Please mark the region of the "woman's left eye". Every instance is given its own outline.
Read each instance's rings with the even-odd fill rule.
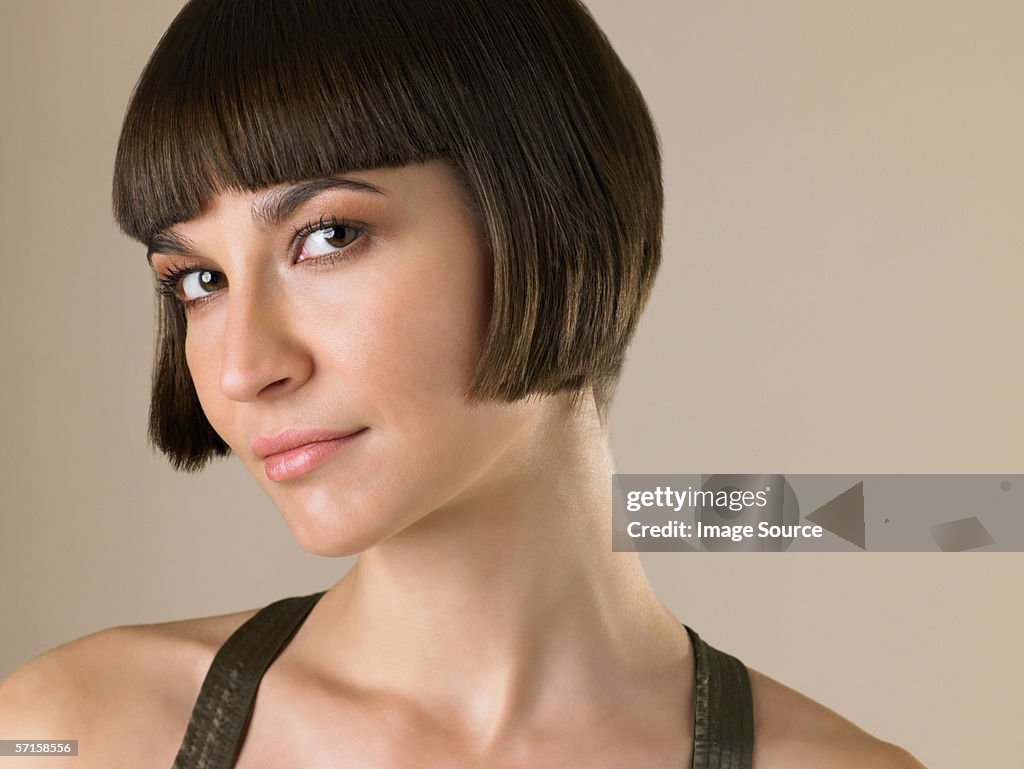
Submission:
[[[345,248],[358,238],[361,231],[355,227],[343,224],[337,224],[319,228],[312,232],[303,239],[299,260],[327,255]]]

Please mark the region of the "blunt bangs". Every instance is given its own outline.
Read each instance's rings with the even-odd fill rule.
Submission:
[[[431,115],[439,99],[428,81],[410,82],[410,77],[425,70],[416,46],[388,44],[405,36],[385,3],[348,3],[335,0],[232,0],[213,2],[192,0],[182,9],[159,43],[140,78],[127,111],[114,165],[114,218],[128,236],[145,243],[159,230],[197,216],[205,202],[226,189],[252,190],[363,169],[437,159],[450,154],[447,133]]]
[[[440,160],[452,166],[483,226],[493,263],[492,317],[467,398],[516,400],[535,394],[571,393],[574,402],[590,390],[604,419],[628,347],[660,263],[663,194],[659,142],[642,94],[602,32],[578,0],[190,0],[168,28],[140,77],[127,110],[115,162],[113,197],[115,219],[127,235],[148,245],[155,233],[198,216],[209,200],[226,190],[250,191],[366,169]],[[150,416],[150,438],[181,469],[196,470],[211,457],[231,452],[204,418],[184,357],[185,316],[177,301],[161,298]]]

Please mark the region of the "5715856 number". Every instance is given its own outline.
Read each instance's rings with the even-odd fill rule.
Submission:
[[[27,755],[52,755],[56,754],[63,755],[78,755],[78,740],[0,740],[0,756]]]

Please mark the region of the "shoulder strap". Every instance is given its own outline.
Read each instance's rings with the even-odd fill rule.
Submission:
[[[217,652],[203,682],[172,769],[227,769],[233,765],[250,719],[258,686],[266,670],[291,639],[324,591],[305,596],[281,599],[263,608],[238,628]]]
[[[695,656],[695,690],[694,745],[690,769],[750,769],[752,764],[753,742],[753,702],[748,672],[744,664],[734,657],[710,646],[693,630],[684,624],[692,642]]]

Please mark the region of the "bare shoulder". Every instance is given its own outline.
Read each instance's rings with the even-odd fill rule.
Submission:
[[[236,628],[255,613],[256,609],[224,615],[143,625],[120,626],[99,631],[46,651],[18,668],[0,683],[0,739],[79,740],[79,756],[74,759],[76,767],[142,767],[152,764],[171,765],[203,679],[218,648]],[[51,764],[65,766],[68,758],[31,757],[31,768],[42,769]],[[19,767],[19,759],[7,758],[4,766]]]
[[[755,722],[754,727],[755,739],[753,769],[817,769],[828,766],[832,769],[926,769],[908,751],[874,737],[834,711],[754,669],[748,667],[754,704]]]

